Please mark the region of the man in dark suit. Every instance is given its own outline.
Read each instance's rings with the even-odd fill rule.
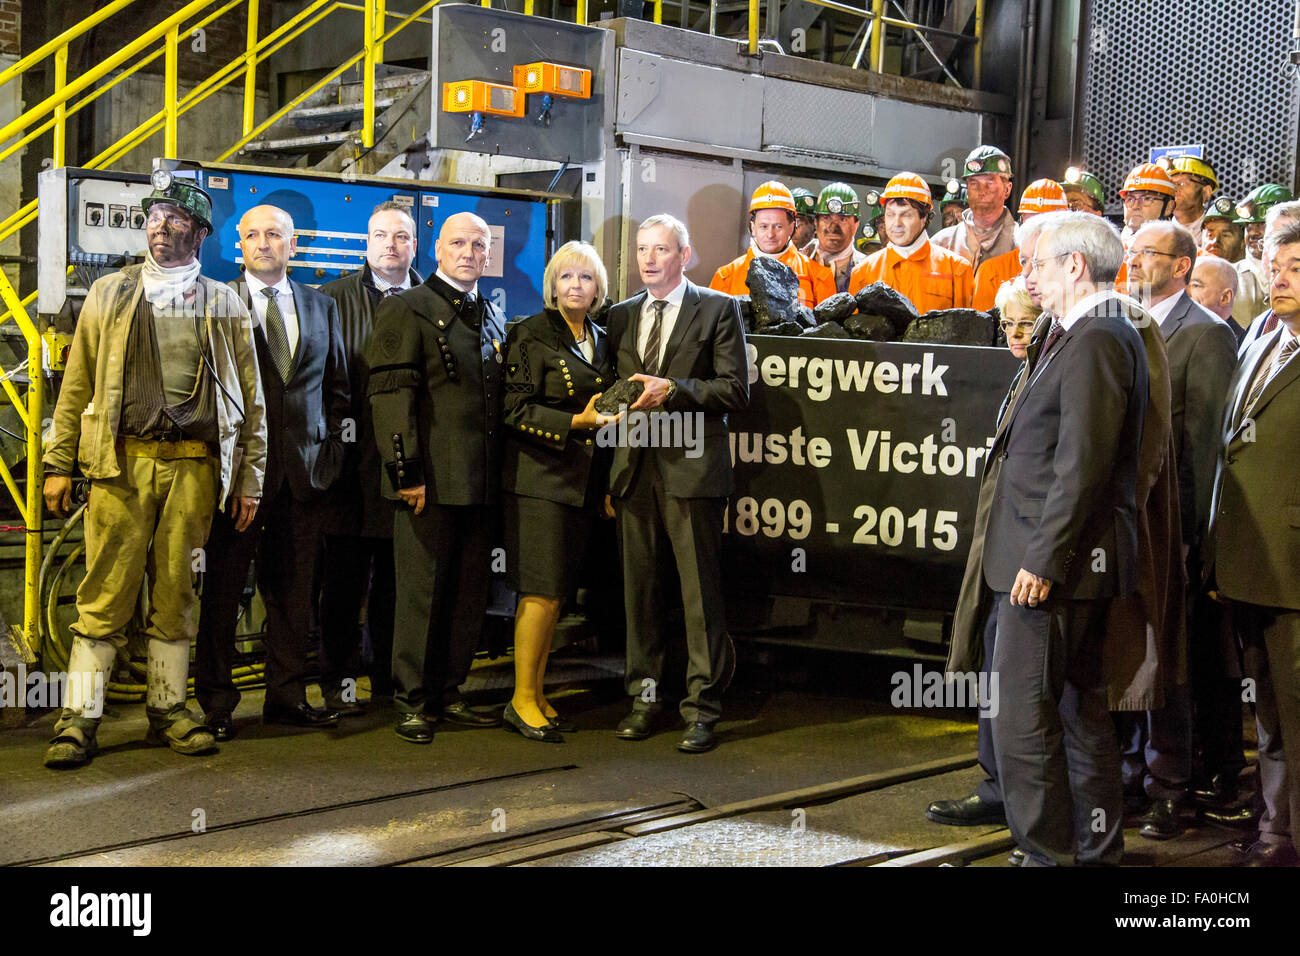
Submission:
[[[398,737],[413,743],[431,743],[433,721],[441,718],[474,727],[497,726],[501,720],[469,709],[458,689],[467,677],[482,634],[490,580],[490,555],[496,524],[501,466],[500,392],[503,369],[504,318],[478,291],[478,282],[489,260],[491,236],[487,223],[472,213],[457,213],[444,222],[434,249],[439,270],[422,285],[382,301],[376,313],[374,329],[365,351],[375,435],[385,474],[384,494],[399,501],[393,528],[397,595],[393,645],[393,675]]]
[[[1236,364],[1237,339],[1229,325],[1192,301],[1186,288],[1196,262],[1196,243],[1190,231],[1170,219],[1145,223],[1135,234],[1127,252],[1129,292],[1138,298],[1156,321],[1167,345],[1171,388],[1172,429],[1188,580],[1196,583],[1195,593],[1188,593],[1188,628],[1177,649],[1177,664],[1186,664],[1189,651],[1198,655],[1196,697],[1201,738],[1206,746],[1206,776],[1220,775],[1225,789],[1230,781],[1234,799],[1236,776],[1245,765],[1242,749],[1239,682],[1225,672],[1220,623],[1214,607],[1198,607],[1201,547],[1207,530],[1220,431],[1229,382]],[[1188,789],[1192,768],[1192,693],[1182,666],[1170,666],[1163,708],[1125,713],[1116,717],[1124,759],[1125,788],[1147,796],[1151,803],[1142,822],[1141,835],[1158,840],[1173,837],[1182,831],[1178,809]]]
[[[338,476],[344,458],[343,421],[349,410],[348,380],[336,305],[332,299],[287,277],[287,265],[297,250],[292,218],[280,208],[263,204],[246,211],[238,226],[245,267],[245,280],[236,284],[252,315],[266,407],[268,454],[262,502],[253,525],[242,532],[228,516],[217,515],[205,551],[205,570],[197,648],[196,696],[218,741],[235,735],[231,717],[240,696],[231,678],[239,603],[250,562],[257,551],[257,580],[267,611],[264,722],[317,727],[336,723],[338,712],[315,710],[306,700],[306,673],[314,566],[321,534],[323,495]]]
[[[380,300],[419,285],[424,281],[412,267],[417,241],[415,222],[405,207],[388,200],[374,208],[368,223],[366,260],[362,268],[320,288],[337,302],[350,383],[352,435],[344,468],[330,494],[331,503],[325,526],[324,564],[321,574],[321,684],[327,707],[344,715],[364,712],[352,688],[346,685],[356,650],[361,646],[359,620],[364,605],[371,655],[369,670],[371,698],[392,696],[392,650],[395,585],[392,542],[394,507],[381,491],[381,470],[367,390],[369,370],[363,357]]]
[[[1260,737],[1260,775],[1266,810],[1260,822],[1260,840],[1248,851],[1248,865],[1300,865],[1294,842],[1293,822],[1300,820],[1300,784],[1294,772],[1300,765],[1300,574],[1300,507],[1297,502],[1296,462],[1300,459],[1300,363],[1294,361],[1300,330],[1300,224],[1289,224],[1266,239],[1271,307],[1281,322],[1276,330],[1259,338],[1246,354],[1231,382],[1214,498],[1209,557],[1210,582],[1226,605],[1243,648],[1243,664],[1254,683],[1256,714]]]
[[[736,301],[730,296],[693,285],[682,273],[692,254],[685,225],[673,217],[659,214],[643,222],[637,232],[637,259],[645,291],[610,308],[608,330],[618,375],[644,383],[644,392],[629,410],[626,435],[633,435],[637,417],[654,430],[673,420],[652,411],[676,416],[683,439],[693,427],[695,447],[639,447],[631,439],[616,446],[610,482],[622,551],[627,622],[627,688],[634,708],[616,730],[621,739],[637,740],[649,737],[658,708],[665,649],[662,627],[661,562],[669,558],[679,568],[688,650],[687,691],[679,710],[689,729],[677,747],[684,752],[705,752],[717,745],[713,727],[721,714],[721,698],[734,672],[735,650],[725,625],[720,562],[723,509],[733,486],[726,411],[744,408],[748,401],[748,373],[743,327]]]
[[[1110,600],[1134,592],[1137,574],[1136,471],[1148,391],[1148,368],[1142,341],[1111,288],[1124,253],[1118,234],[1108,222],[1085,213],[1058,213],[1040,237],[1031,268],[1044,305],[1055,320],[990,452],[1001,460],[985,538],[983,575],[997,598],[997,637],[992,665],[1001,685],[993,736],[1008,823],[1028,865],[1118,864],[1122,851],[1122,801],[1117,744],[1109,716],[1100,652]]]

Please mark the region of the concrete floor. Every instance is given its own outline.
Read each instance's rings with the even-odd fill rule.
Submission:
[[[537,744],[501,729],[441,729],[431,746],[413,746],[394,736],[392,710],[377,710],[325,732],[262,726],[260,690],[246,694],[236,716],[239,734],[213,755],[189,758],[145,745],[142,705],[119,705],[100,730],[101,753],[88,768],[55,773],[40,766],[54,715],[23,729],[0,733],[0,864],[95,865],[435,865],[454,862],[578,866],[651,865],[820,865],[880,862],[934,847],[985,837],[996,849],[969,855],[974,865],[1005,865],[1007,835],[998,828],[948,828],[927,821],[923,810],[932,799],[965,795],[977,780],[974,724],[965,713],[896,711],[878,691],[877,665],[853,663],[826,673],[759,657],[728,695],[717,751],[689,756],[674,749],[681,730],[675,720],[644,743],[620,742],[611,732],[626,709],[616,660],[573,656],[552,661],[551,700],[581,728],[561,745]],[[1158,844],[1127,833],[1131,865],[1228,865],[1232,832],[1195,828],[1179,839]],[[957,770],[845,795],[770,803],[730,811],[729,804],[945,759]],[[504,703],[510,688],[509,659],[477,665],[470,684],[476,704]],[[638,819],[722,807],[721,817],[629,838],[627,826]]]

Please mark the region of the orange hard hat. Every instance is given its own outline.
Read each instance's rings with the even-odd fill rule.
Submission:
[[[1034,214],[1069,210],[1068,201],[1063,188],[1054,180],[1044,178],[1031,183],[1023,192],[1018,209],[1020,215]]]
[[[892,199],[903,199],[917,201],[929,206],[933,205],[931,193],[929,186],[923,178],[917,174],[910,172],[903,172],[894,176],[887,184],[881,198],[883,204]]]
[[[1119,194],[1122,198],[1129,191],[1143,190],[1158,193],[1173,198],[1175,194],[1173,181],[1165,169],[1155,163],[1146,163],[1135,167],[1129,174]]]
[[[754,192],[748,209],[751,214],[760,209],[771,208],[787,210],[792,216],[797,213],[794,198],[789,188],[779,181],[768,181],[761,184]]]

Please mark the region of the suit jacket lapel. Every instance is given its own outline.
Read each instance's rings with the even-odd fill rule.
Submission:
[[[1228,441],[1234,440],[1244,424],[1244,414],[1245,410],[1243,406],[1262,361],[1270,356],[1282,332],[1280,327],[1271,333],[1256,340],[1248,350],[1240,367],[1240,374],[1229,405],[1228,430]]]
[[[1295,362],[1294,355],[1286,364],[1267,384],[1251,412],[1251,417],[1257,417],[1264,407],[1281,391],[1297,379],[1300,375],[1300,363]],[[1274,351],[1271,347],[1265,350],[1265,356]],[[1279,326],[1276,337],[1280,338],[1282,331]],[[1270,335],[1270,341],[1275,342],[1276,338]]]
[[[619,352],[627,357],[629,364],[627,369],[623,369],[620,361],[619,377],[628,378],[632,374],[646,372],[639,347],[640,327],[644,307],[649,292],[644,290],[629,301],[628,326],[620,342]]]
[[[697,316],[700,298],[699,293],[694,284],[687,281],[686,287],[682,302],[670,337],[663,352],[663,358],[659,365],[659,372],[662,377],[686,333]]]
[[[1190,310],[1191,300],[1185,291],[1180,293],[1178,299],[1167,317],[1166,322],[1160,325],[1160,330],[1164,339],[1168,341],[1184,322]]]

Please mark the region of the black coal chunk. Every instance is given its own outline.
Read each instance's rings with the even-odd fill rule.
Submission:
[[[828,321],[805,330],[801,333],[801,337],[817,337],[846,339],[851,337],[838,322]]]
[[[950,309],[929,312],[915,320],[908,328],[902,341],[936,344],[990,346],[995,340],[996,328],[993,318],[987,313],[970,309]]]
[[[828,321],[842,322],[859,308],[853,295],[846,292],[834,294],[817,305],[814,311],[818,323]]]
[[[818,319],[816,318],[814,310],[805,305],[801,304],[796,307],[796,319],[804,328],[810,328],[818,324]]]
[[[804,332],[805,328],[801,323],[792,321],[787,321],[764,327],[756,331],[754,334],[768,336],[797,336]]]
[[[767,327],[786,322],[796,322],[799,290],[798,278],[790,268],[775,259],[757,256],[751,261],[747,275],[747,282],[754,311],[754,332],[763,333]]]
[[[881,315],[892,323],[897,333],[902,334],[906,329],[918,316],[916,308],[906,297],[883,282],[875,282],[860,290],[855,297],[859,312],[865,315]]]
[[[595,402],[595,409],[602,414],[616,414],[622,405],[630,406],[636,402],[644,391],[644,382],[625,379],[620,379],[603,392],[602,396]]]
[[[871,315],[855,314],[850,316],[842,323],[845,331],[856,338],[875,341],[889,341],[895,339],[897,334],[893,324],[887,319],[879,315]]]
[[[749,295],[740,295],[733,297],[736,299],[740,312],[743,324],[746,332],[754,332],[754,309],[752,299]]]

